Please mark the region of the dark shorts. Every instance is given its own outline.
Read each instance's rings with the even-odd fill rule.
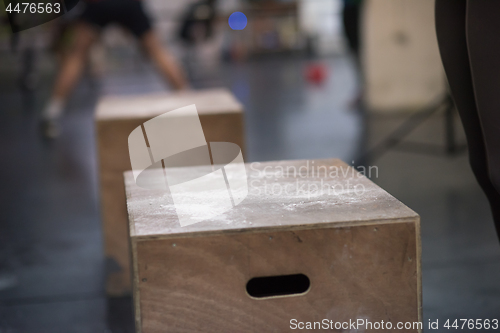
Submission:
[[[86,7],[81,17],[82,20],[95,26],[102,28],[111,23],[117,23],[130,31],[134,35],[139,38],[152,29],[151,20],[145,12],[143,6],[142,1],[136,0],[94,0],[86,2]]]

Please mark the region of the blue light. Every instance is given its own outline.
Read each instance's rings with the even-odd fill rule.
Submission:
[[[228,20],[228,23],[232,30],[242,30],[246,27],[247,23],[247,17],[241,12],[235,12],[230,15],[230,16]]]

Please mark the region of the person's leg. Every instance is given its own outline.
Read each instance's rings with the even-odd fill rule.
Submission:
[[[483,130],[487,153],[490,178],[496,188],[500,192],[500,95],[499,91],[500,83],[500,1],[490,0],[467,0],[467,40],[477,106]]]
[[[85,23],[79,23],[75,32],[75,44],[72,49],[64,60],[55,84],[52,96],[55,99],[66,100],[72,90],[80,77],[89,53],[90,48],[97,38],[98,34],[97,30],[90,25]]]
[[[361,26],[361,15],[362,1],[354,1],[351,3],[345,3],[342,15],[343,19],[344,33],[348,43],[351,52],[353,56],[357,79],[357,84],[358,86],[356,94],[353,99],[349,103],[349,108],[355,110],[363,111],[361,107],[363,103],[363,85],[364,81],[360,56]]]
[[[91,46],[97,38],[98,32],[90,25],[86,23],[79,23],[75,30],[75,41],[71,50],[63,60],[62,65],[56,79],[51,98],[42,115],[44,122],[44,134],[49,137],[54,137],[58,135],[58,130],[55,121],[61,116],[65,102],[80,77]]]
[[[184,89],[188,88],[187,80],[181,66],[167,50],[163,48],[158,38],[153,30],[150,30],[143,34],[140,39],[142,44],[148,55],[155,63],[163,75],[172,86],[176,89]]]
[[[343,19],[344,32],[350,48],[356,58],[357,63],[359,56],[360,26],[360,10],[361,4],[351,4],[353,5],[345,4],[344,8],[342,13]]]
[[[472,80],[466,33],[466,22],[467,0],[436,0],[436,29],[440,53],[448,80],[452,96],[461,118],[468,144],[470,165],[478,182],[489,200],[496,226],[500,236],[500,196],[496,190],[489,176],[488,162],[485,143],[483,136],[483,129],[480,122]]]
[[[500,96],[499,92],[500,82],[500,38],[498,34],[500,30],[500,1],[492,0],[467,0],[467,41],[472,73],[472,77],[477,106],[485,143],[489,176],[494,187],[500,194]],[[500,238],[500,212],[496,219],[496,227]],[[496,202],[496,209],[500,211],[500,203]]]
[[[174,58],[161,44],[155,32],[150,18],[145,9],[142,1],[130,0],[107,0],[107,4],[113,13],[113,20],[129,30],[140,42],[146,53],[155,63],[160,71],[169,83],[176,89],[184,89],[188,88],[187,80],[181,66],[176,62]]]

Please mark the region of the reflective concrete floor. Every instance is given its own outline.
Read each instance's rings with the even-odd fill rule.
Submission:
[[[88,77],[79,85],[69,104],[63,122],[63,134],[59,140],[49,143],[40,140],[37,131],[37,115],[48,95],[50,77],[44,78],[36,93],[24,93],[17,88],[17,77],[2,74],[0,78],[0,141],[2,156],[0,167],[0,332],[68,333],[73,332],[133,332],[132,307],[130,298],[106,299],[104,292],[105,263],[102,254],[102,237],[100,228],[94,133],[92,113],[99,96],[103,94],[129,94],[165,90],[161,81],[147,65],[140,64],[132,68],[110,73],[98,83]],[[472,176],[465,154],[452,157],[419,154],[390,150],[378,159],[369,163],[378,167],[378,174],[371,178],[422,216],[424,322],[451,319],[500,319],[500,247],[495,235],[486,200]],[[349,163],[356,163],[362,153],[379,142],[404,120],[405,116],[365,116],[361,110],[349,108],[350,100],[358,93],[355,72],[349,57],[340,56],[322,60],[329,70],[327,82],[319,87],[304,81],[304,70],[309,61],[299,57],[270,57],[239,64],[224,65],[216,71],[206,71],[194,78],[193,87],[226,86],[245,104],[248,161],[338,157]],[[436,114],[416,130],[408,139],[441,144],[443,135],[442,115]]]

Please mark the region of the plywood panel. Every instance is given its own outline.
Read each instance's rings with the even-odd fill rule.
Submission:
[[[335,224],[376,223],[380,221],[397,223],[401,218],[418,217],[416,213],[354,169],[338,159],[302,160],[246,164],[249,189],[249,194],[241,204],[221,215],[190,226],[181,227],[167,194],[163,192],[141,188],[136,185],[130,172],[125,173],[125,180],[128,194],[127,199],[129,210],[129,217],[135,229],[133,236],[138,238],[157,237],[172,237],[176,235],[191,235],[223,232],[227,230],[242,230],[280,227],[285,225],[289,228],[320,227],[324,224]],[[202,176],[205,170],[194,167],[180,168],[179,172],[189,173],[193,179],[198,171]],[[149,173],[150,181],[154,182],[155,173]]]
[[[134,261],[134,293],[137,328],[144,333],[171,331],[190,332],[278,332],[290,330],[290,319],[305,321],[364,319],[372,321],[411,322],[421,321],[420,219],[417,214],[365,177],[338,159],[283,161],[246,164],[250,194],[242,203],[217,217],[184,227],[180,227],[175,209],[166,192],[137,188],[129,171],[125,175],[130,231]],[[247,295],[245,285],[252,277],[294,274],[306,274],[312,283],[309,291],[303,295],[255,300]],[[205,170],[195,166],[175,170],[193,176]],[[323,188],[324,192],[308,193],[294,191],[309,188]],[[270,190],[279,188],[289,190],[279,194]],[[163,181],[150,174],[150,181]],[[328,192],[333,186],[344,191]],[[354,192],[361,185],[364,191]]]
[[[142,332],[149,333],[170,331],[181,332],[281,332],[290,330],[290,320],[309,321],[320,321],[327,319],[341,322],[363,318],[371,321],[414,322],[419,321],[416,238],[415,222],[406,223],[305,230],[243,233],[205,237],[139,241],[137,245],[138,269],[138,289],[140,293],[140,313]],[[245,288],[247,282],[254,277],[293,274],[306,274],[312,283],[306,295],[257,299],[249,297]]]
[[[192,104],[196,104],[205,136],[208,142],[220,141],[237,143],[244,152],[244,118],[242,106],[229,91],[222,89],[212,89],[199,91],[155,94],[140,96],[125,96],[105,97],[99,104],[95,115],[97,140],[99,159],[101,194],[101,207],[105,245],[108,267],[107,291],[109,295],[119,296],[131,293],[130,265],[130,254],[128,240],[128,229],[123,172],[131,169],[128,148],[128,137],[131,131],[149,119],[163,113],[181,107]]]

